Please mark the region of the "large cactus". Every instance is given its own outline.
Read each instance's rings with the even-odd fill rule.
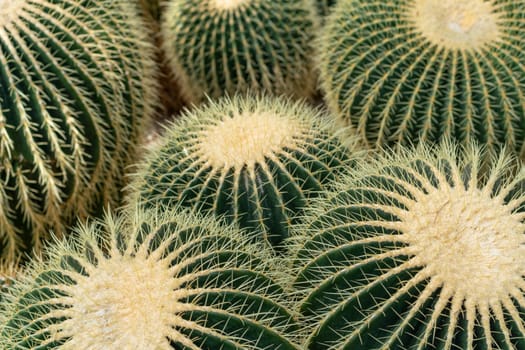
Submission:
[[[206,95],[214,98],[228,94],[250,90],[258,92],[263,91],[300,97],[310,97],[315,90],[316,76],[313,69],[313,40],[317,27],[314,2],[306,0],[174,0],[166,2],[166,9],[163,15],[162,31],[166,55],[180,83],[181,91],[187,101],[198,102]]]
[[[473,140],[487,146],[494,154],[503,143],[518,152],[524,153],[525,127],[525,40],[524,0],[357,0],[341,1],[336,5],[320,39],[320,59],[321,81],[331,110],[344,122],[353,126],[372,146],[416,143],[420,141],[438,141],[445,138],[454,138],[465,145]]]
[[[143,16],[152,32],[152,38],[155,44],[156,58],[156,64],[159,69],[159,80],[160,84],[159,93],[159,98],[160,102],[158,106],[158,111],[157,115],[161,118],[172,115],[178,114],[184,103],[183,98],[179,92],[180,89],[168,62],[162,48],[162,38],[160,31],[161,16],[165,9],[166,0],[133,0],[138,2],[142,11]]]
[[[98,204],[117,200],[124,167],[133,156],[135,145],[155,102],[154,84],[155,72],[146,33],[138,17],[138,9],[123,0],[96,0],[84,1],[58,0],[2,1],[0,11],[0,257],[10,259],[22,251],[38,248],[49,229],[58,233],[76,217],[85,217]]]
[[[285,98],[237,96],[231,99],[227,98],[187,112],[179,118],[178,122],[167,130],[163,139],[147,158],[136,176],[130,201],[134,205],[139,202],[148,207],[163,205],[172,206],[181,204],[219,215],[224,215],[228,221],[235,222],[243,227],[260,230],[271,243],[278,245],[288,234],[290,225],[297,222],[301,211],[318,192],[323,190],[349,160],[349,149],[340,142],[329,117],[301,102],[293,102]]]
[[[217,222],[183,212],[145,213],[138,211],[126,223],[122,217],[109,217],[103,222],[98,222],[78,228],[74,240],[69,243],[60,242],[48,249],[48,262],[35,261],[26,274],[9,291],[1,305],[0,345],[5,349],[102,349],[106,350],[137,349],[145,350],[174,349],[203,350],[230,349],[263,350],[269,349],[292,350],[298,349],[287,337],[295,331],[294,319],[287,310],[284,291],[276,282],[270,258],[263,248],[249,244],[246,238],[237,229],[220,227]]]
[[[354,174],[341,181],[339,189],[311,211],[315,214],[300,239],[295,265],[298,270],[295,286],[305,294],[301,302],[301,311],[311,329],[306,348],[319,350],[340,349],[366,350],[381,349],[525,349],[525,169],[510,158],[500,156],[490,169],[480,170],[483,155],[477,148],[461,151],[451,146],[443,146],[438,152],[422,147],[415,151],[403,150],[392,156],[382,156],[368,164],[358,167]]]

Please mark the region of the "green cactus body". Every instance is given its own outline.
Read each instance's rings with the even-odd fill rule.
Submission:
[[[153,62],[148,56],[149,48],[145,43],[146,32],[136,18],[138,14],[124,1],[25,1],[3,0],[0,9],[0,257],[10,259],[22,252],[38,247],[49,229],[58,233],[77,216],[84,217],[98,204],[117,199],[124,167],[134,153],[133,147],[155,103]]]
[[[185,99],[190,102],[199,102],[207,95],[213,98],[250,90],[254,92],[266,91],[278,95],[284,94],[299,97],[309,97],[315,92],[316,76],[313,69],[313,40],[317,26],[314,3],[306,0],[184,0],[180,1],[167,1],[162,22],[162,33],[166,55],[176,76]]]
[[[49,248],[47,262],[33,262],[26,275],[13,286],[2,304],[2,324],[0,340],[3,349],[139,349],[143,350],[174,349],[201,350],[228,349],[267,349],[294,350],[298,348],[284,335],[294,333],[296,325],[283,300],[284,290],[274,281],[278,274],[271,267],[271,258],[258,246],[249,244],[244,236],[237,229],[221,227],[216,221],[196,216],[186,212],[143,213],[138,211],[132,218],[113,217],[78,228],[74,241],[57,243]]]
[[[301,211],[318,192],[324,189],[349,159],[346,153],[350,148],[342,145],[326,117],[302,102],[292,102],[288,99],[263,97],[238,97],[227,98],[193,110],[182,116],[177,123],[167,130],[163,140],[151,153],[136,178],[130,202],[134,205],[139,202],[148,207],[163,206],[185,205],[223,216],[230,222],[234,222],[243,227],[261,231],[271,243],[277,245],[287,236],[290,225],[296,222]]]
[[[413,144],[423,141],[436,142],[446,138],[452,138],[465,145],[472,141],[484,145],[494,153],[504,144],[517,152],[524,153],[525,127],[525,65],[524,52],[525,23],[523,12],[525,4],[524,0],[489,1],[479,0],[358,0],[340,2],[334,8],[319,41],[321,81],[330,109],[341,120],[350,125],[366,138],[370,146]]]
[[[313,210],[314,216],[299,239],[307,241],[299,247],[295,263],[298,273],[294,286],[305,294],[300,303],[301,312],[312,330],[306,348],[319,350],[344,349],[525,349],[525,222],[525,171],[504,155],[494,161],[489,171],[480,171],[482,155],[476,148],[464,152],[450,146],[445,146],[433,152],[422,147],[415,151],[402,150],[396,155],[380,157],[369,164],[357,167],[356,173],[341,182],[341,187]]]

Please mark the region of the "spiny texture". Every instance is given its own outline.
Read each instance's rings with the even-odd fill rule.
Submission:
[[[114,202],[118,197],[124,168],[133,157],[135,145],[156,101],[154,90],[155,73],[143,24],[137,20],[137,9],[124,0],[73,1],[69,0],[3,0],[0,9],[0,257],[9,260],[23,251],[38,248],[49,229],[59,233],[76,217],[86,217],[99,203]]]
[[[22,272],[22,268],[19,263],[19,261],[2,261],[0,264],[0,300],[2,300],[4,295],[10,287],[14,284],[16,279]]]
[[[513,159],[502,156],[493,162],[492,168],[482,172],[480,168],[483,155],[476,147],[462,152],[451,146],[444,146],[435,153],[421,147],[416,151],[402,150],[397,155],[381,157],[367,165],[360,166],[354,175],[343,180],[339,188],[313,210],[314,217],[299,239],[307,242],[297,248],[296,266],[298,273],[294,286],[305,296],[300,302],[300,310],[311,330],[306,348],[319,350],[344,349],[525,349],[525,169],[517,166]]]
[[[318,11],[322,16],[325,16],[329,14],[331,10],[331,8],[335,5],[336,1],[337,0],[315,0],[317,5]]]
[[[310,97],[315,89],[316,77],[313,70],[313,40],[317,27],[314,3],[306,0],[173,0],[167,2],[162,23],[162,33],[166,55],[180,84],[181,92],[187,101],[199,102],[207,95],[213,98],[250,90],[256,92],[265,91],[279,95],[283,94],[299,97]]]
[[[160,84],[158,91],[159,95],[157,107],[157,116],[161,118],[173,115],[178,115],[184,103],[183,98],[179,92],[180,88],[178,87],[177,82],[166,58],[162,46],[162,36],[160,33],[160,23],[166,0],[136,0],[139,4],[147,25],[150,29],[152,33],[150,41],[154,43],[155,55],[155,61],[159,71],[159,75],[158,79]]]
[[[222,228],[217,222],[185,213],[138,213],[126,223],[121,218],[109,217],[103,222],[98,222],[78,228],[74,241],[58,243],[49,249],[47,262],[35,261],[24,277],[11,290],[0,307],[3,311],[0,341],[3,349],[102,349],[109,350],[132,349],[151,350],[172,349],[197,350],[240,349],[253,350],[264,349],[293,350],[298,349],[283,335],[292,332],[295,326],[291,315],[281,302],[284,292],[271,276],[269,258],[260,247],[249,245],[238,230],[231,228]]]
[[[494,153],[505,143],[508,148],[524,154],[525,127],[525,35],[524,0],[485,1],[481,0],[356,0],[337,3],[319,40],[321,80],[330,109],[341,120],[350,125],[366,138],[370,146],[413,144],[423,141],[436,142],[446,138],[453,138],[465,145],[474,140]]]
[[[139,0],[141,6],[143,10],[145,15],[151,20],[156,21],[160,21],[161,9],[161,0]]]
[[[343,146],[325,115],[301,102],[295,102],[282,98],[236,96],[232,99],[225,98],[217,102],[210,101],[209,105],[188,111],[166,131],[164,138],[151,153],[139,171],[132,186],[131,204],[140,203],[146,207],[184,205],[223,216],[230,222],[234,222],[243,227],[261,231],[272,244],[277,245],[288,235],[290,225],[297,222],[300,212],[318,192],[324,189],[350,159],[346,153],[350,151],[350,147]]]

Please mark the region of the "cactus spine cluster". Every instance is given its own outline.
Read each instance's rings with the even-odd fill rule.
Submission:
[[[525,347],[525,234],[525,190],[525,168],[517,166],[513,159],[502,155],[494,161],[490,170],[481,171],[483,155],[477,148],[463,150],[447,145],[435,152],[424,146],[414,151],[405,149],[392,156],[379,156],[377,160],[358,167],[356,172],[342,181],[339,188],[324,202],[313,209],[314,217],[304,230],[308,241],[300,245],[295,263],[298,273],[294,286],[305,293],[300,305],[302,315],[312,328],[307,344],[308,349],[484,349],[521,349]]]
[[[336,1],[337,0],[316,0],[316,2],[319,14],[323,16],[325,16],[329,14],[331,10],[331,8],[335,5]]]
[[[327,116],[301,102],[293,102],[288,98],[235,96],[210,103],[187,112],[166,131],[163,139],[147,158],[136,176],[136,181],[132,184],[133,194],[130,203],[141,203],[147,207],[183,205],[219,215],[243,227],[261,231],[272,244],[277,245],[288,235],[290,225],[297,222],[300,212],[318,192],[324,190],[342,167],[350,161],[347,154],[352,148],[342,144],[334,131],[334,126]]]
[[[477,0],[426,0],[416,1],[394,0],[358,0],[354,1],[342,1],[335,6],[320,38],[320,61],[321,79],[329,107],[339,119],[352,126],[374,146],[404,144],[412,144],[422,141],[435,142],[445,138],[453,138],[464,144],[475,141],[497,152],[503,143],[520,154],[524,152],[525,128],[525,83],[523,79],[525,68],[524,50],[525,22],[523,16],[524,0],[489,1]]]
[[[284,291],[275,281],[270,257],[258,246],[249,244],[246,238],[236,229],[220,226],[217,222],[185,212],[146,213],[138,211],[130,218],[109,216],[103,221],[78,227],[74,240],[58,242],[48,250],[46,262],[35,261],[26,274],[10,291],[1,307],[3,311],[0,344],[5,349],[185,349],[198,350],[227,349],[264,349],[297,350],[285,334],[291,334],[295,326],[293,318],[284,306]]]
[[[201,101],[205,95],[215,98],[225,95],[232,95],[237,92],[268,92],[309,98],[315,89],[316,76],[313,69],[313,39],[318,26],[313,2],[305,0],[179,0],[167,1],[162,22],[162,32],[166,55],[180,84],[181,92],[187,101],[194,102]]]
[[[1,2],[0,11],[0,257],[10,260],[23,251],[38,247],[50,229],[58,233],[76,217],[85,217],[96,204],[115,200],[119,197],[118,189],[122,184],[122,171],[131,159],[140,134],[156,100],[154,94],[155,69],[149,54],[145,31],[137,15],[137,9],[126,1],[101,0],[86,1],[10,0]]]

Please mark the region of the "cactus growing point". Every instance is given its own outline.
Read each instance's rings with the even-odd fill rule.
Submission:
[[[525,347],[525,222],[525,169],[513,158],[502,155],[495,159],[490,169],[481,170],[483,155],[477,147],[465,150],[447,145],[436,151],[426,146],[415,150],[401,149],[394,156],[381,156],[369,164],[364,164],[351,176],[347,177],[325,202],[312,209],[313,217],[299,235],[295,265],[298,272],[294,287],[303,292],[299,308],[311,330],[307,342],[308,349],[351,349],[360,350],[410,348],[417,349],[437,348],[448,349],[520,349]]]

